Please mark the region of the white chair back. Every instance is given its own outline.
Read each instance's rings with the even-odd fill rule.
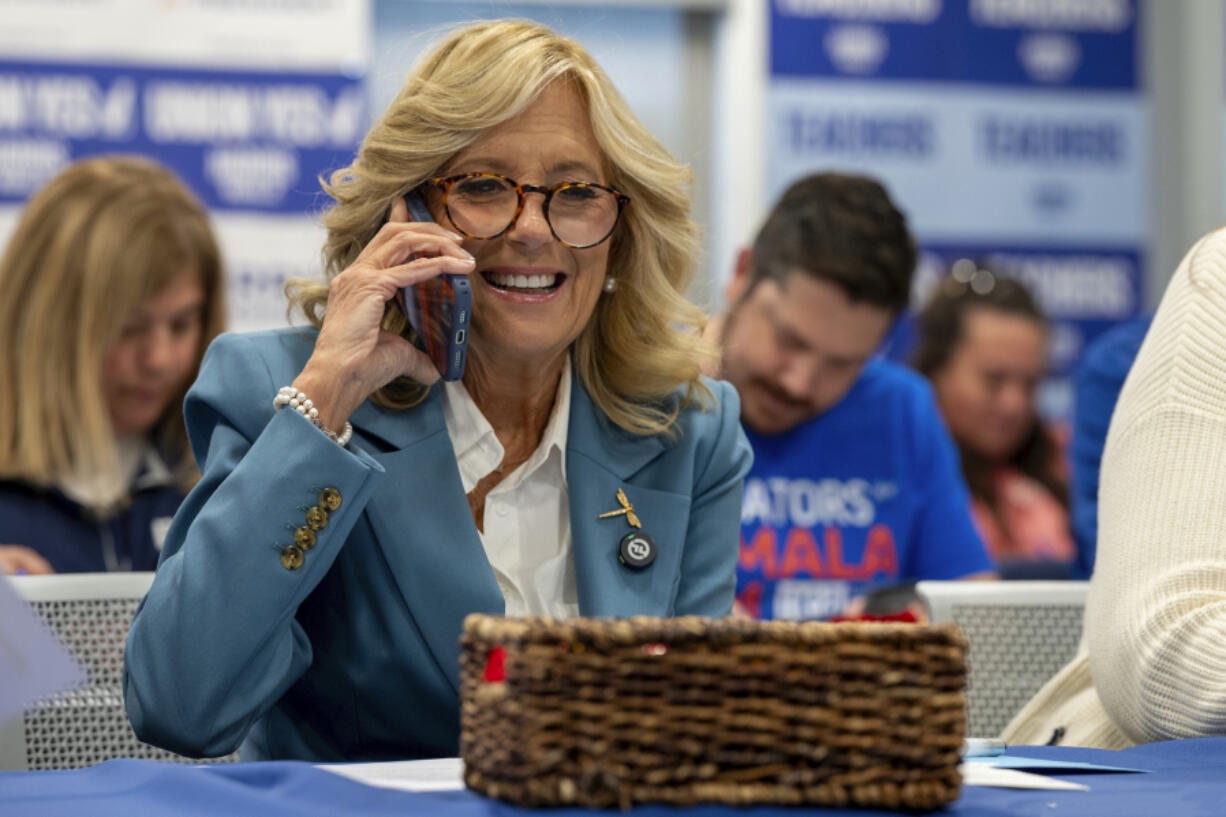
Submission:
[[[1076,655],[1081,639],[1085,600],[1089,583],[1076,581],[1005,581],[1001,582],[925,581],[917,584],[917,592],[928,608],[932,623],[953,622],[961,629],[969,642],[968,669],[968,736],[995,737],[1050,678]]]
[[[10,585],[29,604],[80,665],[87,679],[84,684],[41,700],[28,707],[20,720],[0,725],[0,770],[33,770],[77,768],[120,757],[201,763],[141,742],[131,729],[122,700],[123,653],[134,612],[153,581],[153,572],[9,576]],[[237,761],[236,753],[218,761]]]

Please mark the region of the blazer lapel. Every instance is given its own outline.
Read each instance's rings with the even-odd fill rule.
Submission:
[[[353,415],[356,442],[386,470],[366,509],[375,538],[420,632],[453,686],[458,689],[458,636],[464,616],[474,611],[502,615],[505,606],[464,495],[454,451],[443,418],[441,392],[435,387],[415,410],[394,413],[365,402]],[[690,496],[651,486],[649,465],[670,447],[666,439],[631,435],[613,424],[591,401],[577,374],[573,377],[566,460],[573,549],[581,615],[590,616],[672,615],[689,517]],[[617,490],[622,488],[658,552],[653,563],[638,571],[618,561],[620,540],[633,529],[624,514],[600,520],[599,513],[618,509]]]
[[[462,486],[454,451],[443,419],[441,393],[435,387],[424,402],[411,411],[388,412],[366,402],[354,415],[355,430],[362,435],[362,446],[386,470],[366,509],[378,545],[416,624],[452,685],[458,689],[458,638],[464,616],[474,611],[502,615],[505,607],[472,517]],[[380,452],[374,437],[393,447]]]
[[[680,575],[681,558],[688,525],[690,497],[650,486],[647,466],[668,449],[667,441],[658,436],[646,437],[635,436],[614,425],[592,402],[577,374],[573,381],[567,457],[567,480],[577,587],[582,616],[671,615]],[[657,551],[655,561],[638,571],[618,561],[621,538],[634,530],[625,514],[601,519],[599,514],[621,508],[616,492],[623,490],[642,526],[641,531],[654,541]]]

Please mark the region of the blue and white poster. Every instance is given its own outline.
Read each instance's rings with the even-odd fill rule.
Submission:
[[[229,272],[231,328],[244,330],[285,324],[283,286],[289,276],[319,277],[322,236],[316,214],[328,204],[317,177],[349,164],[368,123],[364,76],[369,48],[369,0],[245,0],[241,4],[188,0],[169,3],[152,0],[0,0],[0,215],[0,241],[7,237],[24,201],[71,160],[104,153],[139,153],[158,160],[178,174],[210,210]]]
[[[981,260],[1030,284],[1053,321],[1052,379],[1042,394],[1043,409],[1050,417],[1068,416],[1072,397],[1067,379],[1087,343],[1108,327],[1144,309],[1143,268],[1148,232],[1147,203],[1148,141],[1145,102],[1138,73],[1140,0],[771,0],[768,181],[772,199],[798,176],[828,169],[867,174],[882,181],[905,214],[924,252],[916,285],[917,303],[957,257]]]

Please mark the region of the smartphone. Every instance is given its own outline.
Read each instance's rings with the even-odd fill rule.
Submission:
[[[887,615],[899,613],[908,607],[912,602],[919,600],[915,582],[911,581],[879,587],[867,592],[864,613],[871,615]]]
[[[443,274],[436,277],[401,289],[396,298],[418,338],[418,345],[431,359],[443,380],[453,381],[461,378],[465,368],[467,340],[471,307],[471,287],[467,275]],[[415,191],[406,195],[405,199],[411,220],[429,222],[433,220],[420,194]]]

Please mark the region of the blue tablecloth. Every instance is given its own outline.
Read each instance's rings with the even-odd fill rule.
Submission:
[[[137,814],[170,817],[335,817],[351,814],[367,817],[394,817],[522,815],[529,812],[464,791],[414,794],[368,787],[301,762],[272,762],[194,767],[132,760],[116,760],[75,771],[0,773],[0,814],[4,817],[130,817]],[[958,801],[939,814],[951,817],[1096,816],[1194,817],[1226,815],[1226,737],[1150,744],[1118,752],[1067,748],[1020,747],[1009,750],[1014,755],[1100,763],[1150,770],[1148,774],[1085,773],[1059,776],[1091,786],[1090,791],[1036,791],[966,787]],[[642,806],[633,810],[634,817],[693,816],[779,817],[798,814],[802,809],[776,808],[737,809],[709,806],[686,809]],[[889,812],[856,810],[820,810],[823,816],[871,817]],[[594,813],[576,809],[553,809],[543,812],[548,817],[575,817]]]

